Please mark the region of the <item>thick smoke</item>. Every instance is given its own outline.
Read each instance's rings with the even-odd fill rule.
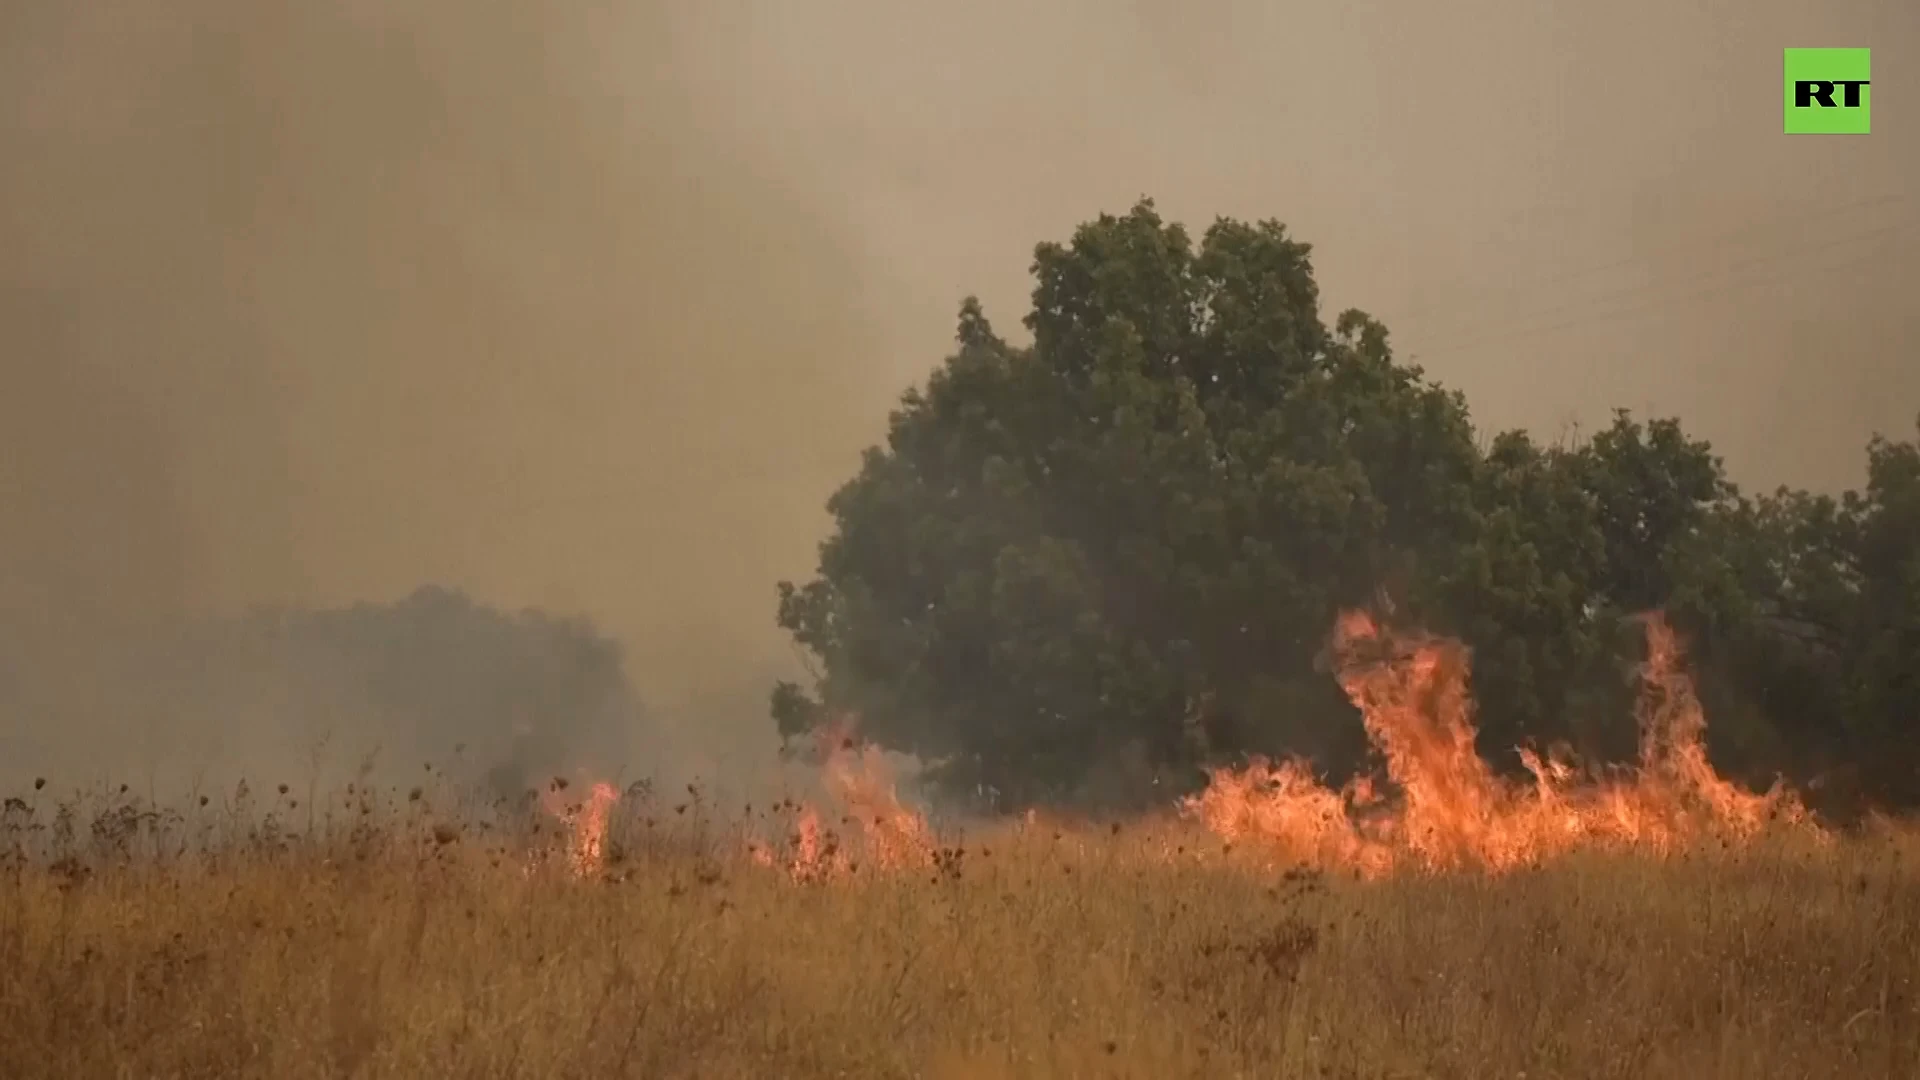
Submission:
[[[347,652],[372,662],[373,641],[392,638],[395,682],[417,661],[423,699],[455,701],[458,667],[403,644],[410,607],[359,616],[331,611],[441,582],[486,604],[585,615],[622,644],[626,677],[659,706],[642,727],[677,731],[681,771],[710,772],[771,749],[765,687],[792,662],[772,623],[772,581],[804,570],[823,522],[822,501],[880,427],[894,384],[859,319],[867,298],[838,209],[808,176],[735,129],[729,94],[703,83],[723,57],[659,5],[244,0],[93,4],[0,3],[0,650],[1,755],[15,768],[142,769],[135,717],[166,716],[165,743],[261,764],[276,724],[240,729],[194,709],[255,673],[244,641],[213,650],[159,687],[143,675],[160,646],[261,604],[308,612],[292,625],[355,625]],[[390,715],[336,715],[334,744],[411,743]],[[297,713],[366,702],[352,672],[337,689],[307,670]],[[506,735],[507,711],[489,707],[459,719],[474,745]],[[476,669],[538,646],[525,636],[471,658]],[[286,745],[274,772],[300,768],[306,748]]]
[[[888,403],[939,357],[960,296],[978,291],[1001,328],[1018,325],[1030,245],[1149,193],[1174,220],[1278,216],[1313,243],[1330,310],[1358,303],[1387,320],[1401,349],[1468,394],[1487,427],[1603,422],[1613,405],[1678,413],[1752,486],[1856,484],[1869,431],[1906,432],[1920,388],[1911,282],[1920,148],[1902,88],[1920,42],[1920,8],[1907,0],[1747,0],[1295,5],[1248,1],[920,5],[864,0],[526,4],[491,0],[0,0],[0,710],[0,760],[138,767],[126,722],[156,690],[128,673],[160,643],[260,604],[318,613],[404,597],[435,581],[496,607],[583,615],[621,644],[625,673],[692,772],[716,773],[769,751],[765,688],[795,662],[771,621],[772,581],[807,575],[826,497],[881,431]],[[1784,138],[1777,125],[1780,47],[1864,43],[1886,81],[1870,138]],[[173,744],[224,739],[177,708]],[[340,739],[381,736],[382,718],[341,716]]]

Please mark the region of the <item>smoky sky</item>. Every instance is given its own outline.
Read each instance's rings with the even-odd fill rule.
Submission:
[[[262,604],[333,610],[438,583],[493,605],[583,615],[618,640],[638,691],[719,754],[766,743],[765,683],[796,663],[772,622],[773,581],[806,574],[827,523],[821,503],[881,432],[889,404],[946,352],[959,298],[977,292],[1004,331],[1024,314],[1032,245],[1144,195],[1198,230],[1216,215],[1280,219],[1311,243],[1329,307],[1362,306],[1389,323],[1398,351],[1467,393],[1479,424],[1558,434],[1603,422],[1612,407],[1683,416],[1748,487],[1857,484],[1869,434],[1910,435],[1920,403],[1920,311],[1910,302],[1920,215],[1914,112],[1920,8],[1908,2],[1470,0],[1464,4],[982,0],[965,6],[850,0],[606,4],[431,0],[0,0],[0,656],[0,691],[31,681],[98,704],[114,697],[101,651]],[[1874,133],[1863,138],[1781,134],[1781,48],[1815,44],[1874,48]]]

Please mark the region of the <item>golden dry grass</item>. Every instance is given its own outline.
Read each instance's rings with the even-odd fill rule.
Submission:
[[[742,856],[738,835],[665,810],[659,822],[622,819],[613,866],[601,880],[575,881],[558,865],[527,873],[517,837],[436,823],[430,800],[290,834],[114,819],[60,847],[13,805],[15,856],[0,883],[0,1076],[9,1077],[1129,1077],[1787,1078],[1920,1077],[1920,845],[1900,833],[1851,838],[1825,848],[1785,842],[1666,861],[1593,855],[1495,879],[1466,873],[1365,883],[1336,875],[1260,872],[1200,836],[1171,861],[1144,858],[1139,829],[996,828],[943,858],[943,868],[800,886]]]

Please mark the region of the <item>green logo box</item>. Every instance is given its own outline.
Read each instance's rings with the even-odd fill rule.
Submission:
[[[1787,134],[1867,134],[1870,130],[1870,50],[1865,48],[1785,48],[1784,129]]]

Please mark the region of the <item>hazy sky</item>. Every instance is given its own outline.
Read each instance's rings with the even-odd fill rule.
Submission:
[[[1388,321],[1400,350],[1468,394],[1480,422],[1556,433],[1620,406],[1681,415],[1754,486],[1856,484],[1869,433],[1910,434],[1920,405],[1920,308],[1911,299],[1920,229],[1919,6],[1910,0],[1468,0],[1453,4],[985,0],[965,5],[866,0],[508,4],[505,0],[0,0],[0,640],[50,666],[77,642],[261,601],[314,604],[395,598],[430,580],[499,604],[586,613],[623,640],[641,692],[667,706],[724,703],[728,724],[758,725],[766,678],[792,661],[772,623],[773,581],[809,571],[828,493],[880,431],[889,402],[945,354],[959,297],[977,291],[1004,330],[1018,329],[1032,245],[1147,194],[1198,231],[1216,214],[1280,218],[1313,244],[1329,307],[1362,306]],[[1860,139],[1781,134],[1781,47],[1860,44],[1875,49],[1875,132]]]

